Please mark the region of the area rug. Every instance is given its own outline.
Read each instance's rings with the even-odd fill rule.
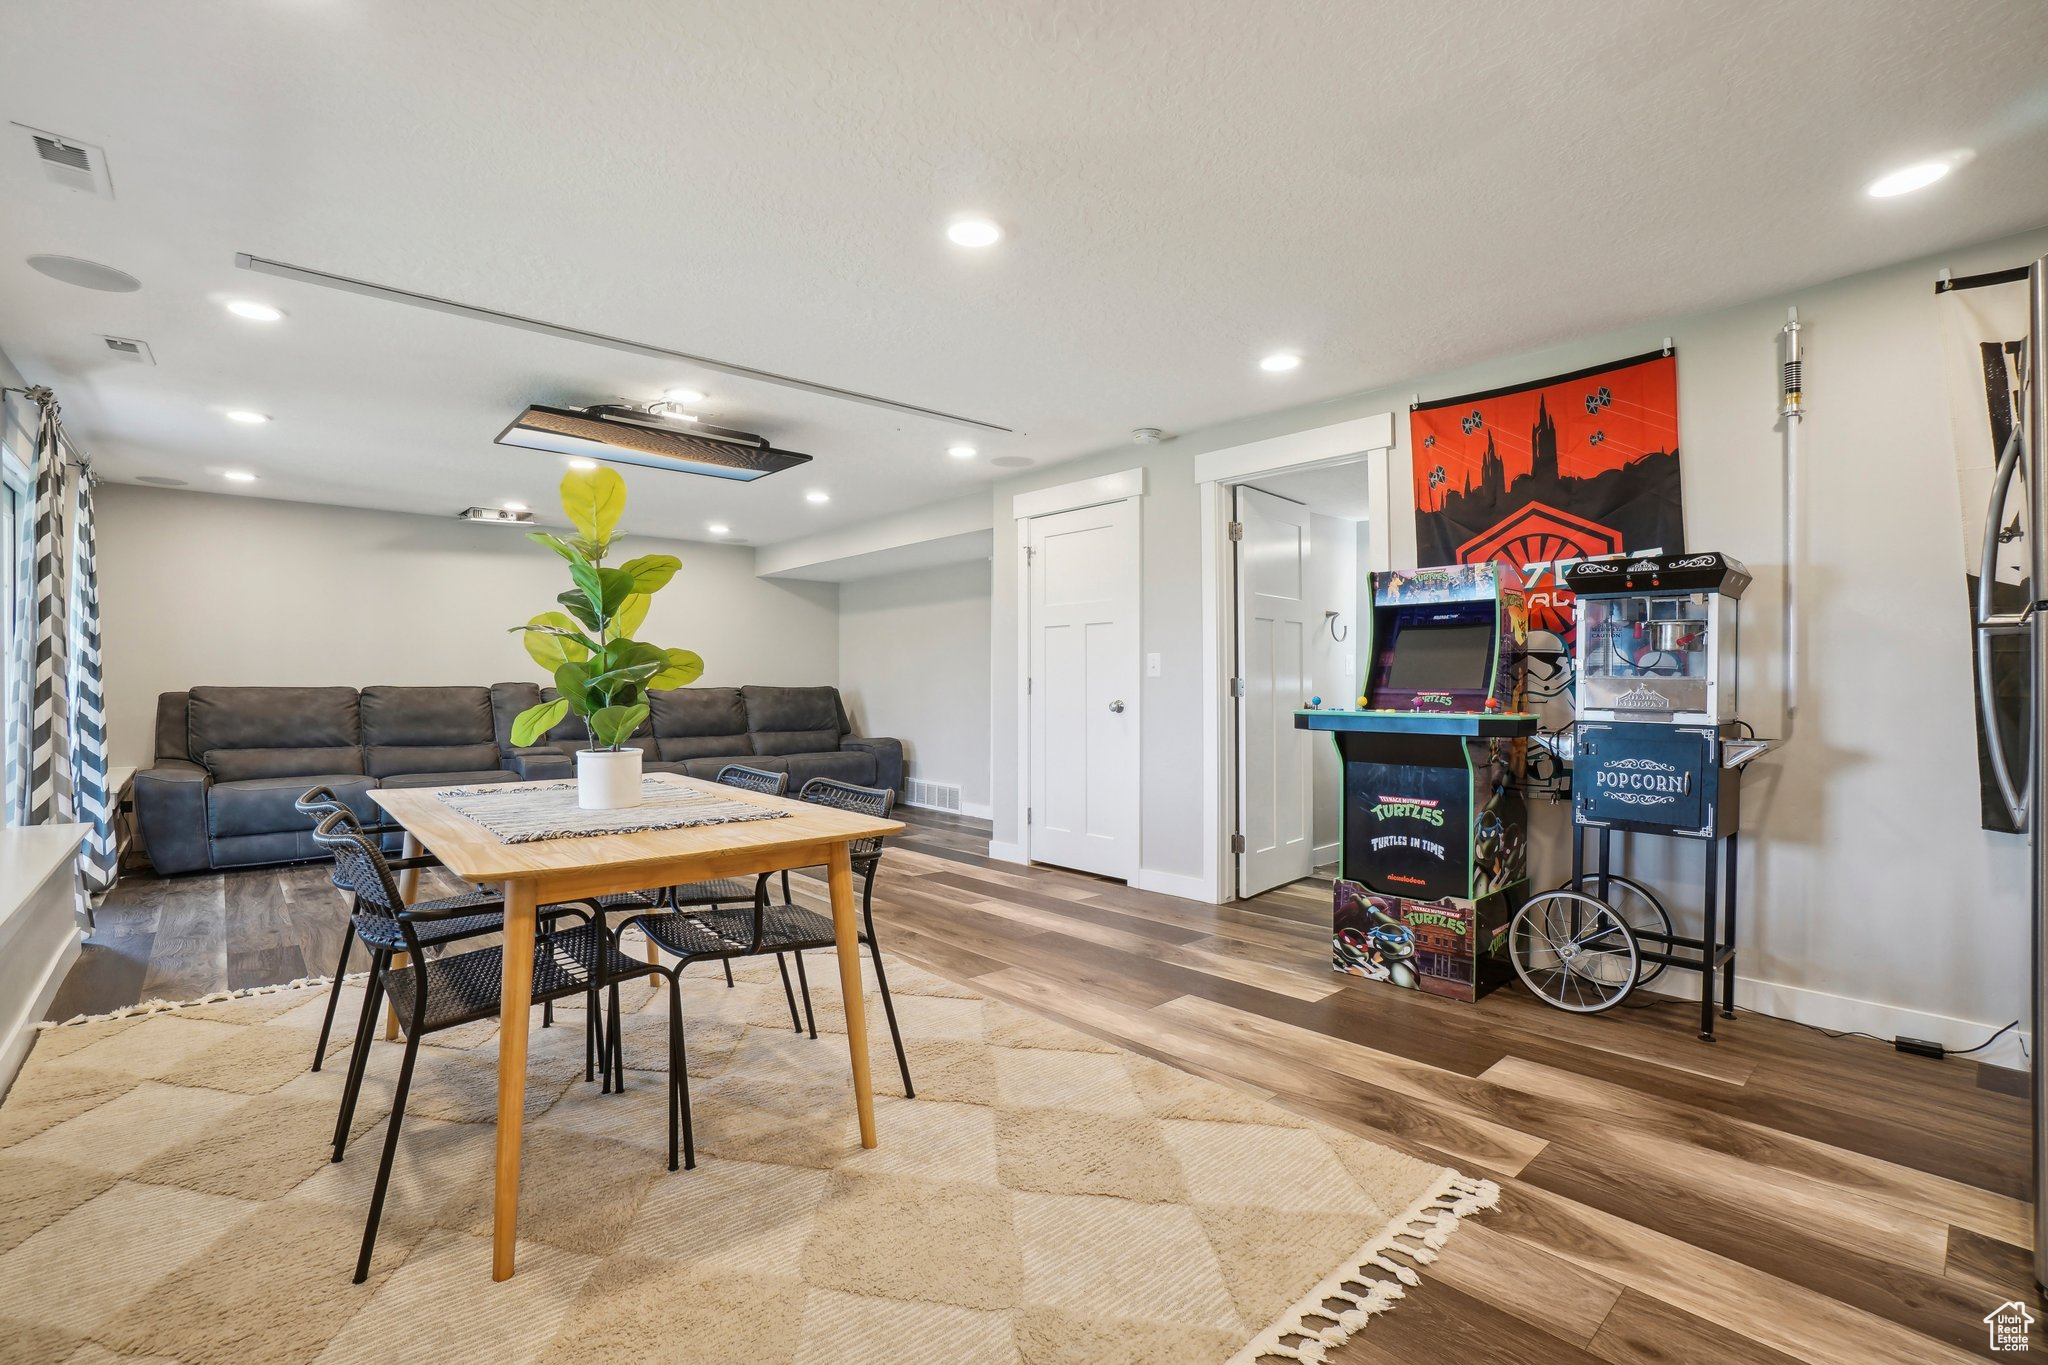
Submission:
[[[326,1161],[342,1065],[307,1071],[326,991],[313,985],[44,1030],[0,1112],[0,1360],[48,1365],[117,1361],[242,1362],[492,1361],[496,1365],[650,1361],[843,1363],[1315,1361],[1394,1302],[1465,1215],[1492,1203],[1496,1190],[895,962],[890,971],[918,1097],[904,1099],[878,997],[869,1000],[880,1148],[858,1146],[835,973],[817,953],[811,977],[821,1037],[795,1034],[772,962],[743,963],[735,989],[710,968],[684,986],[699,1167],[665,1170],[666,993],[628,987],[626,1093],[607,1096],[582,1080],[582,1015],[559,1007],[554,1028],[533,1028],[518,1274],[493,1285],[488,1234],[496,1046],[494,1021],[441,1033],[422,1051],[371,1278],[350,1281],[400,1051],[378,1043],[347,1161]],[[339,1018],[354,1020],[361,985],[347,985]]]

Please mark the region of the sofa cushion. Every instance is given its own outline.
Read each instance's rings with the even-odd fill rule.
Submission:
[[[207,796],[208,833],[215,838],[292,833],[311,828],[310,820],[295,809],[294,802],[313,786],[328,785],[364,822],[378,822],[383,817],[368,796],[375,783],[365,775],[328,773],[305,776],[282,776],[215,782]]]
[[[656,758],[668,762],[703,757],[741,757],[752,753],[748,732],[748,713],[738,689],[692,687],[650,693],[650,726],[655,739]]]
[[[834,688],[746,687],[742,689],[748,713],[752,752],[757,755],[783,755],[837,751],[840,735],[838,691]]]
[[[797,796],[806,782],[816,778],[827,778],[864,786],[874,785],[875,762],[872,754],[855,751],[791,754],[785,761],[790,780],[788,789],[791,796]]]
[[[189,690],[187,751],[196,756],[215,750],[248,749],[355,749],[361,745],[357,690],[347,687],[201,687]],[[338,769],[343,772],[361,772],[360,766]],[[335,772],[336,768],[322,768],[314,772]]]
[[[788,758],[776,756],[754,756],[748,755],[737,760],[727,757],[693,758],[674,765],[662,765],[690,776],[708,781],[715,780],[718,772],[731,763],[737,761],[748,767],[764,771],[781,773],[787,771]]]
[[[367,773],[379,777],[399,773],[464,772],[498,767],[499,753],[494,736],[490,689],[483,687],[371,686],[361,692],[360,717]]]
[[[302,788],[316,785],[312,779],[322,774],[342,773],[360,775],[363,769],[361,751],[354,747],[294,747],[266,748],[217,748],[203,751],[199,759],[218,783],[277,778],[305,778]]]
[[[465,771],[433,771],[388,775],[379,779],[378,785],[385,789],[462,786],[521,781],[517,773],[503,769],[491,768]]]

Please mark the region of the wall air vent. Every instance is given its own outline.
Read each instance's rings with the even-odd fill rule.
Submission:
[[[69,189],[109,199],[113,197],[110,178],[107,173],[104,152],[97,146],[25,125],[15,124],[29,134],[35,153],[47,179]]]
[[[961,788],[957,785],[932,782],[911,777],[907,782],[904,804],[911,806],[957,813],[961,811]]]
[[[144,364],[155,364],[152,351],[146,342],[136,339],[103,335],[101,338],[108,351],[124,359]]]
[[[535,524],[532,512],[518,512],[497,508],[471,506],[457,514],[459,518],[466,521],[490,524],[525,526]]]
[[[749,481],[811,461],[811,456],[772,448],[763,436],[696,423],[688,423],[634,408],[606,405],[577,409],[531,405],[496,437],[499,444],[617,463],[745,481]]]

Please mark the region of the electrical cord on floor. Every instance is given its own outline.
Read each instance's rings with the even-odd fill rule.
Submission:
[[[1965,1056],[1984,1051],[2005,1034],[2018,1028],[2020,1021],[2015,1020],[1995,1031],[1982,1042],[1970,1048],[1952,1050],[1939,1043],[1906,1037],[1883,1038],[1860,1030],[1837,1031],[1796,1020],[1787,1020],[1832,1039],[1858,1037],[1889,1044],[1902,1053],[1923,1056],[1936,1060]],[[2020,1040],[2023,1055],[2027,1053],[2024,1036]]]
[[[1982,1043],[1968,1049],[1950,1051],[1945,1055],[1952,1056],[1962,1056],[1981,1051],[1987,1048],[2001,1036],[2018,1028],[2019,1020],[2014,1020],[1994,1033]]]

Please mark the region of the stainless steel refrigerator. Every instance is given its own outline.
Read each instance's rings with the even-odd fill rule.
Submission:
[[[2030,1029],[2032,1034],[2032,1154],[2034,1209],[2034,1268],[2037,1285],[2048,1291],[2048,1134],[2048,1068],[2038,1054],[2048,1036],[2048,836],[2041,809],[2043,783],[2048,780],[2048,478],[2044,478],[2044,437],[2048,437],[2048,256],[2034,262],[2029,274],[2029,332],[2024,360],[2023,443],[2033,456],[2025,478],[2026,524],[2030,548],[2028,645],[2030,692],[2026,802],[2033,943]]]
[[[2036,1051],[2048,1040],[2048,820],[2043,817],[2043,787],[2048,781],[2048,462],[2043,442],[2048,432],[2048,256],[2027,271],[2028,333],[2020,370],[2019,419],[2001,453],[1986,522],[1976,600],[1977,693],[1994,779],[2016,825],[2025,829],[2028,837],[2032,937],[2032,993],[2028,1025]],[[2048,1181],[2048,1073],[2037,1053],[2032,1059],[2033,1260],[2036,1283],[2048,1291]],[[2026,739],[2018,763],[2010,756],[1997,709],[1993,659],[1997,639],[2016,636],[2025,641],[2029,690],[2025,711]],[[2007,523],[2006,510],[2013,488],[2019,489],[2019,524],[2027,539],[2026,601],[2017,612],[1993,611],[1995,580],[1992,559]]]

